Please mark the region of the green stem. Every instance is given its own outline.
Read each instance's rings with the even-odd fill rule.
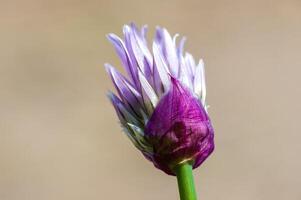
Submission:
[[[192,165],[186,162],[181,164],[180,164],[175,167],[175,171],[177,178],[179,191],[181,200],[197,200],[197,197],[195,189],[193,176],[192,169]]]

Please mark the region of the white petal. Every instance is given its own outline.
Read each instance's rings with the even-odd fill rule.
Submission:
[[[163,29],[163,33],[165,49],[165,53],[167,61],[169,65],[169,68],[172,73],[174,76],[178,76],[179,64],[177,55],[176,50],[176,48],[170,35],[166,29]]]
[[[160,48],[158,44],[155,42],[153,42],[153,48],[154,60],[156,64],[155,67],[156,67],[161,80],[164,88],[164,91],[168,91],[170,86],[170,74],[167,66],[161,54]]]
[[[196,68],[194,80],[194,91],[201,100],[201,101],[204,107],[205,105],[206,91],[205,74],[204,67],[204,63],[202,59],[200,59],[199,63]]]
[[[202,71],[201,69],[202,83],[202,93],[201,95],[202,103],[205,107],[206,92],[206,86],[205,75],[205,71],[204,64],[203,60],[200,60],[199,62],[199,66],[200,64]]]
[[[180,60],[181,55],[182,57],[185,42],[186,41],[186,37],[182,37],[182,39],[181,39],[177,48],[177,53]]]
[[[187,65],[184,60],[183,56],[180,56],[181,65],[179,74],[179,78],[182,84],[183,84],[192,91],[193,91],[193,87],[192,78],[190,74],[190,72],[187,66]]]
[[[173,38],[173,43],[175,47],[176,45],[176,41],[179,36],[178,32],[177,34],[175,34]]]
[[[190,53],[186,52],[185,55],[185,62],[186,66],[188,69],[189,75],[191,78],[192,80],[193,74],[195,74],[195,70],[196,66],[195,61],[193,57]]]
[[[138,73],[140,82],[142,87],[142,88],[151,102],[154,108],[156,106],[158,102],[158,98],[155,92],[152,87],[147,80],[143,74],[139,71]]]
[[[146,25],[142,26],[141,31],[141,35],[143,40],[146,45],[147,42],[147,38],[146,40],[147,35],[146,37],[148,31],[148,27],[149,26]]]
[[[202,67],[200,63],[196,68],[194,79],[194,93],[199,97],[197,98],[201,98],[202,92]]]

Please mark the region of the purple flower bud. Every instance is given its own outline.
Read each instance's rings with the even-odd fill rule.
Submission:
[[[152,161],[154,162],[155,166],[169,174],[173,174],[171,169],[176,165],[184,161],[191,161],[194,168],[199,166],[214,149],[213,136],[213,130],[207,114],[205,110],[198,100],[174,78],[172,78],[172,86],[167,94],[162,97],[146,125],[145,132],[146,137],[153,147],[153,152]]]
[[[205,103],[206,89],[205,85],[204,64],[201,59],[197,65],[191,55],[187,53],[183,56],[184,37],[177,47],[176,42],[177,34],[172,38],[169,34],[166,29],[158,27],[151,51],[148,48],[146,37],[146,25],[139,31],[135,25],[131,24],[131,26],[125,25],[123,29],[124,35],[124,41],[112,33],[107,36],[113,44],[117,52],[128,75],[128,79],[120,74],[115,68],[106,63],[106,68],[118,92],[118,97],[111,92],[109,95],[125,133],[133,143],[143,154],[147,159],[153,162],[156,167],[171,175],[175,175],[173,171],[173,167],[182,162],[191,162],[194,168],[198,167],[210,154],[214,148],[214,132],[207,111],[207,107]]]

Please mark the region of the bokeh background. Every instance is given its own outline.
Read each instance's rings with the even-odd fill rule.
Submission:
[[[301,165],[300,152],[301,130],[300,126],[301,100],[300,78],[301,68],[301,1],[285,0],[172,1],[166,0],[138,1],[116,1],[90,0],[82,1],[60,0],[29,0],[25,1],[7,0],[0,0],[0,200],[56,200],[143,199],[147,200],[160,199],[178,199],[176,178],[164,174],[152,166],[132,145],[122,132],[113,109],[106,97],[106,91],[113,88],[102,64],[108,62],[121,67],[113,48],[105,38],[105,33],[114,32],[121,35],[122,24],[134,21],[139,25],[148,24],[151,38],[156,25],[165,26],[172,34],[179,33],[188,37],[186,49],[197,58],[205,59],[208,90],[208,102],[211,106],[209,110],[216,132],[216,151],[201,167],[194,171],[199,199],[208,200],[266,200],[301,199]]]

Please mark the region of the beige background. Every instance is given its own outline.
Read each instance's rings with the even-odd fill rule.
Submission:
[[[148,24],[152,33],[157,24],[167,27],[172,34],[178,32],[188,37],[187,48],[194,56],[204,58],[206,65],[208,92],[208,101],[211,106],[210,111],[216,133],[216,151],[195,173],[198,195],[201,200],[284,200],[301,200],[301,170],[300,150],[301,130],[300,126],[301,100],[300,78],[301,68],[300,62],[301,38],[301,4],[299,0],[291,1],[267,0],[233,1],[118,1],[74,1],[68,0],[42,1],[34,0],[22,1],[0,0],[0,200],[58,200],[143,199],[147,200],[160,199],[178,199],[178,192],[175,178],[164,174],[143,158],[126,137],[122,134],[112,107],[105,96],[106,91],[113,88],[111,83],[103,68],[103,62],[120,65],[115,52],[104,36],[109,32],[117,32],[120,36],[122,24],[134,21],[139,25]]]

